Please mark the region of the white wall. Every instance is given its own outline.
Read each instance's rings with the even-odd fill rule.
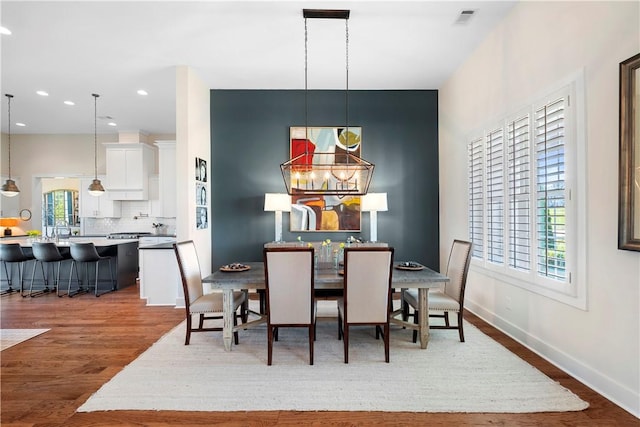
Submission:
[[[201,230],[196,229],[196,215],[195,196],[196,192],[195,169],[195,158],[207,159],[207,176],[210,177],[211,153],[210,124],[210,89],[188,66],[178,66],[176,70],[176,128],[177,198],[178,208],[176,220],[177,241],[193,240],[196,246],[202,274],[206,276],[211,273],[211,211],[210,207],[211,193],[211,186],[208,181],[208,201],[209,227]]]
[[[470,309],[637,416],[640,408],[640,253],[617,250],[618,176],[618,63],[640,51],[640,2],[520,2],[445,84],[439,92],[441,259],[445,260],[453,238],[467,238],[467,144],[470,133],[518,107],[515,100],[527,100],[580,70],[584,70],[586,107],[587,178],[583,188],[586,192],[586,254],[587,311],[527,291],[486,275],[472,267],[469,277],[466,306]],[[511,310],[504,307],[509,299]]]

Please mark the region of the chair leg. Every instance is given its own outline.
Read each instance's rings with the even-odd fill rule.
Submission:
[[[449,317],[449,312],[444,312],[444,317],[443,315],[445,322],[445,326],[448,327],[450,326]]]
[[[8,269],[7,268],[7,262],[3,262],[4,266],[4,269],[6,274],[8,286],[7,289],[1,292],[2,295],[11,293],[15,290],[12,287],[12,283],[11,276]],[[11,267],[11,272],[13,272],[13,270]]]
[[[348,349],[349,325],[345,324],[343,328],[343,332],[342,337],[343,335],[344,355],[344,363],[348,365]]]
[[[384,330],[383,335],[385,351],[385,362],[389,364],[390,358],[390,334],[389,323],[387,322],[384,326]]]
[[[189,314],[186,319],[186,330],[185,345],[189,345],[191,332],[192,328],[192,316],[193,315]]]
[[[419,314],[418,310],[414,310],[413,317],[414,315],[414,324],[418,324]],[[413,343],[416,343],[417,341],[418,332],[415,328],[413,331],[413,335],[412,337]]]
[[[314,324],[310,324],[309,327],[309,343],[310,361],[310,365],[314,364],[313,356],[314,358],[314,349],[315,329]]]
[[[272,365],[272,351],[274,335],[273,329],[275,329],[270,325],[268,325],[268,366]]]
[[[236,329],[233,334],[234,336],[234,344],[237,345],[239,344],[239,337],[238,332]],[[233,318],[233,322],[234,326],[237,326],[237,316],[234,312]]]
[[[458,327],[460,340],[461,342],[465,342],[464,336],[463,325],[463,313],[464,312],[460,311],[458,313]]]

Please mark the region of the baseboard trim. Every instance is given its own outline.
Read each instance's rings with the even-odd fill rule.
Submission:
[[[636,417],[640,418],[640,395],[629,388],[619,383],[568,354],[536,337],[503,318],[468,299],[465,299],[465,309],[472,313],[546,360],[611,401]]]

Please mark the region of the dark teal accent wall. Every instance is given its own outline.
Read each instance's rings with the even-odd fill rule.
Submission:
[[[264,194],[286,192],[279,166],[289,158],[289,126],[305,126],[304,90],[211,90],[211,187],[212,265],[214,269],[231,262],[262,261],[262,244],[274,239],[274,212],[263,212]],[[378,241],[387,242],[396,248],[396,260],[414,260],[433,268],[439,268],[438,148],[438,91],[349,91],[349,126],[362,126],[363,140],[362,157],[376,165],[369,192],[388,192],[389,211],[378,213]],[[345,91],[308,91],[308,126],[343,126],[345,119]],[[328,238],[334,241],[344,241],[350,234],[365,240],[369,239],[369,213],[362,213],[361,233],[289,232],[289,213],[283,213],[283,238],[290,241],[301,235],[304,241],[317,241]]]

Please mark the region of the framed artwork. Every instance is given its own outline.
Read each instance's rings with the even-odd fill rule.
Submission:
[[[294,232],[309,231],[331,232],[360,231],[361,225],[361,215],[360,210],[361,196],[309,195],[293,195],[290,216],[290,231]],[[362,127],[348,127],[348,135],[346,127],[302,127],[290,127],[290,159],[306,153],[309,163],[323,164],[340,160],[340,153],[350,153],[361,158],[362,144]],[[326,185],[336,185],[328,181]],[[322,155],[329,152],[333,155]]]
[[[208,228],[208,211],[207,204],[208,198],[207,175],[207,164],[206,160],[199,158],[195,158],[195,174],[196,184],[195,188],[196,192],[195,196],[196,214],[196,229],[204,229]]]

